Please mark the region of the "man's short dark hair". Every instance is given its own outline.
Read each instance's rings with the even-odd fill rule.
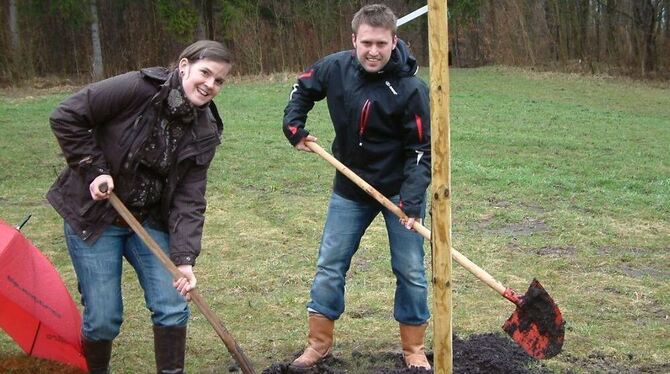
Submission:
[[[391,30],[393,35],[395,35],[397,30],[397,18],[390,8],[383,4],[371,4],[362,7],[354,16],[351,24],[353,33],[357,35],[360,25],[365,24],[374,27],[379,27]]]

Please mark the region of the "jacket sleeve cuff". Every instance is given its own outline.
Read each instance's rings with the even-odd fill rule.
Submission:
[[[293,135],[288,138],[288,139],[292,146],[296,146],[301,140],[309,135],[308,131],[302,128],[299,128]]]
[[[195,256],[191,255],[187,255],[179,254],[177,255],[171,255],[170,258],[175,265],[176,266],[184,265],[188,265],[195,266]]]
[[[86,169],[86,180],[89,184],[96,178],[101,175],[110,175],[110,171],[108,167],[104,166],[91,165],[91,166]]]
[[[411,218],[419,218],[421,215],[421,206],[409,206],[405,205],[401,208],[406,215]]]

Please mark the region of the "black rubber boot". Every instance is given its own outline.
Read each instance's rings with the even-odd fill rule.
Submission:
[[[82,344],[85,357],[89,370],[90,374],[106,374],[110,373],[109,368],[109,363],[111,358],[112,340],[108,340],[92,341],[82,336]]]
[[[186,340],[186,326],[178,327],[165,327],[153,326],[154,336],[154,345],[157,374],[180,374],[185,373],[184,368]]]

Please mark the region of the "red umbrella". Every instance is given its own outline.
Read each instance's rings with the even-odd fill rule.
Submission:
[[[15,228],[0,220],[0,327],[7,332],[28,355],[57,361],[87,370],[86,364],[80,339],[81,320],[80,313],[57,271],[45,256]]]

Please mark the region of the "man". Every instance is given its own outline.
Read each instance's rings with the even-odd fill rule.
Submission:
[[[291,363],[291,369],[308,370],[332,352],[334,323],[344,311],[344,291],[346,275],[364,232],[380,211],[384,215],[390,246],[392,268],[397,280],[394,307],[394,318],[399,322],[404,358],[408,367],[430,368],[424,349],[424,335],[429,317],[424,261],[423,239],[410,229],[414,222],[422,219],[425,213],[425,193],[430,181],[430,135],[429,94],[426,84],[416,77],[417,65],[406,46],[396,35],[396,17],[386,5],[374,4],[365,6],[354,15],[352,22],[352,39],[354,50],[339,52],[323,58],[300,76],[295,84],[285,111],[282,131],[297,150],[310,151],[304,142],[318,140],[305,129],[307,115],[317,101],[326,98],[336,135],[332,147],[334,156],[400,207],[409,218],[405,221],[400,221],[341,173],[336,173],[318,258],[316,274],[312,286],[308,306],[309,344],[301,356]]]

